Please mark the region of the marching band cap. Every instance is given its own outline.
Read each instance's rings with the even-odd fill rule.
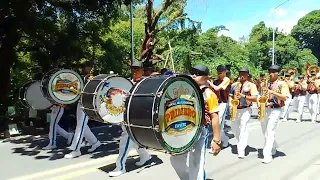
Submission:
[[[203,73],[205,74],[203,75],[209,75],[210,71],[208,67],[204,65],[200,64],[196,65],[191,69],[199,71]]]
[[[227,70],[227,67],[224,65],[221,65],[217,66],[216,70],[218,71],[222,71]]]
[[[298,78],[301,79],[305,77],[303,75],[299,75]]]
[[[249,69],[247,68],[242,68],[238,71],[241,72],[248,72],[249,74]]]
[[[269,67],[268,70],[273,70],[279,72],[280,72],[282,67],[278,65],[273,65]]]
[[[136,67],[139,68],[143,68],[143,63],[139,61],[135,62],[134,61],[131,65],[132,68]]]
[[[318,74],[314,71],[310,73],[312,74],[310,75],[314,75]]]
[[[260,77],[265,76],[265,73],[260,73]]]
[[[290,74],[286,72],[285,71],[284,76],[290,76]]]

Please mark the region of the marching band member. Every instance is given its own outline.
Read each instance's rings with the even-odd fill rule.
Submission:
[[[184,154],[172,156],[170,158],[171,164],[180,178],[184,180],[201,180],[206,179],[205,168],[205,155],[207,139],[208,131],[207,133],[207,128],[203,127],[201,136],[195,145],[194,150]],[[203,65],[197,65],[193,67],[191,74],[194,80],[196,81],[203,93],[206,106],[205,117],[205,122],[206,126],[210,125],[210,120],[214,135],[214,139],[212,145],[212,151],[215,156],[220,152],[221,141],[220,140],[220,130],[218,112],[218,101],[217,97],[213,91],[209,87],[208,81],[209,79],[209,68]],[[187,163],[188,156],[190,161]]]
[[[283,81],[278,80],[278,75],[281,70],[281,67],[277,65],[273,65],[268,69],[270,78],[270,82],[266,84],[267,86],[267,91],[265,95],[262,90],[260,96],[266,96],[267,98],[265,119],[261,123],[262,130],[265,138],[265,144],[263,150],[263,154],[264,158],[261,162],[267,164],[273,161],[272,155],[275,155],[277,148],[277,144],[275,140],[275,131],[279,118],[281,114],[281,108],[283,107],[286,100],[291,97],[289,89],[287,84]]]
[[[70,145],[73,137],[73,133],[69,133],[58,125],[59,122],[64,112],[64,107],[61,105],[56,104],[51,107],[51,118],[49,132],[49,144],[45,147],[42,149],[47,150],[48,150],[57,148],[56,143],[56,137],[57,133],[59,134],[66,139],[67,139],[67,144]]]
[[[130,138],[128,134],[124,125],[122,125],[122,129],[123,131],[120,138],[119,149],[119,155],[116,162],[116,168],[112,171],[107,174],[111,177],[116,177],[121,175],[125,173],[126,172],[125,163],[127,159],[128,154],[132,148],[135,148],[140,157],[140,161],[136,162],[137,167],[138,166],[142,166],[148,161],[151,159],[151,155],[143,148],[138,147]],[[144,70],[142,62],[135,62],[131,65],[132,79],[133,83],[136,83],[142,79],[143,77]]]
[[[289,73],[285,73],[285,77],[284,82],[286,83],[289,88],[290,96],[291,94],[290,98],[287,98],[285,102],[285,104],[283,108],[282,115],[281,113],[280,120],[281,118],[283,122],[284,122],[288,121],[289,111],[289,107],[292,101],[292,94],[294,93],[295,89],[294,82],[292,77]]]
[[[316,82],[316,73],[314,72],[312,72],[309,80],[307,89],[309,96],[308,108],[311,115],[311,121],[312,123],[316,123],[317,118],[318,102],[318,97],[319,85],[317,80]]]
[[[65,155],[65,158],[69,159],[81,156],[81,150],[80,152],[81,145],[83,141],[83,137],[85,137],[88,142],[88,143],[93,146],[88,150],[88,152],[92,152],[96,150],[100,145],[101,147],[101,143],[95,136],[92,132],[87,124],[88,122],[88,117],[81,108],[80,100],[77,105],[76,119],[77,119],[75,134],[71,145],[70,148],[73,151],[70,153]],[[82,65],[84,77],[90,73],[93,65],[91,63],[87,62]],[[85,78],[85,82],[87,81]]]
[[[221,130],[220,135],[222,143],[222,145],[224,148],[228,146],[229,137],[225,134],[224,129],[225,119],[227,108],[227,104],[229,96],[230,86],[230,80],[226,75],[226,70],[227,70],[225,65],[219,65],[217,68],[218,75],[218,79],[214,80],[213,82],[209,81],[208,82],[211,88],[213,88],[216,95],[217,95],[219,103],[219,118],[220,128]],[[211,145],[212,143],[210,138],[209,140],[209,148],[210,148],[209,152],[211,153]]]
[[[304,77],[303,75],[299,75],[298,78],[298,82],[296,82],[294,96],[293,102],[294,100],[295,109],[297,109],[298,113],[297,119],[296,122],[299,123],[301,122],[304,106],[304,105],[306,98],[307,84],[305,80],[304,82]]]
[[[238,141],[237,147],[238,151],[238,158],[243,159],[245,156],[245,148],[247,147],[249,134],[248,129],[248,123],[251,117],[252,108],[251,108],[252,102],[256,102],[257,100],[258,93],[256,85],[253,83],[248,81],[249,71],[246,67],[239,70],[239,76],[238,81],[232,84],[230,91],[230,96],[229,100],[231,115],[231,128],[235,136]],[[236,104],[233,103],[236,102]]]

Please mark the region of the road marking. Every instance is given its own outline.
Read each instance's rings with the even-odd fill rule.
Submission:
[[[118,156],[118,154],[113,154],[115,155],[110,155],[105,157],[93,160],[85,161],[87,162],[82,162],[75,164],[70,165],[46,171],[32,174],[11,179],[8,180],[30,180],[46,176],[47,177],[51,175],[68,171],[72,170],[77,169],[83,168],[89,166],[93,166],[99,163],[104,163],[102,162],[108,163],[108,161],[115,161]],[[128,156],[133,156],[138,154],[134,151],[130,151]],[[153,152],[152,154],[154,154]]]
[[[84,175],[94,172],[100,172],[102,171],[98,169],[101,167],[104,167],[109,165],[111,164],[106,164],[100,165],[102,164],[98,164],[96,165],[88,167],[90,168],[78,169],[77,171],[66,174],[61,176],[57,176],[50,179],[48,180],[70,180],[70,179],[78,177]],[[152,151],[151,155],[160,155],[165,153],[158,151]]]

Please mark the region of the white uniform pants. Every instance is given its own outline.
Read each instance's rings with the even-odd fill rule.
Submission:
[[[127,132],[125,127],[123,125],[122,128],[123,131],[120,138],[119,147],[119,155],[116,162],[116,170],[120,170],[120,171],[124,170],[126,161],[129,153],[132,148],[135,148],[140,157],[140,159],[147,156],[150,156],[148,152],[148,151],[143,148],[141,148],[136,144],[132,141]]]
[[[301,121],[304,110],[304,106],[306,98],[306,96],[302,95],[303,96],[298,96],[294,97],[294,107],[297,111],[298,113],[297,117],[297,121]]]
[[[250,108],[246,108],[242,109],[238,109],[237,112],[236,121],[231,123],[231,128],[234,134],[234,135],[238,142],[237,146],[238,152],[238,154],[243,153],[244,153],[246,146],[247,148],[248,142],[248,138],[249,134],[248,129],[248,123],[251,117],[252,109]]]
[[[318,102],[318,94],[316,93],[314,94],[310,94],[309,102],[308,106],[311,117],[312,122],[315,122],[317,118]]]
[[[272,156],[272,149],[277,148],[278,146],[275,140],[275,130],[281,114],[282,113],[281,108],[277,108],[271,109],[272,108],[268,108],[266,109],[265,120],[262,122],[261,123],[262,131],[265,138],[265,144],[263,150],[264,159],[265,158],[271,158]]]
[[[58,125],[58,124],[64,112],[64,108],[56,105],[55,105],[51,107],[51,118],[49,132],[49,138],[50,142],[49,145],[51,146],[55,146],[56,144],[56,139],[57,133],[64,137],[64,138],[68,139],[69,135],[70,134]]]
[[[80,105],[82,104],[78,103],[77,108],[77,123],[75,132],[71,147],[70,148],[71,150],[78,151],[80,150],[83,138],[84,137],[86,138],[89,143],[89,144],[93,145],[94,144],[98,141],[94,134],[91,131],[88,125],[87,126],[88,121],[88,117],[83,111],[80,107],[82,106]]]
[[[206,179],[205,168],[205,159],[207,138],[208,132],[207,133],[207,128],[202,129],[202,134],[200,138],[196,143],[193,150],[187,153],[180,155],[171,156],[170,159],[172,167],[174,168],[177,174],[181,180],[202,180]],[[187,163],[188,157],[189,155],[189,160]]]
[[[293,98],[288,98],[285,102],[285,104],[283,108],[283,110],[281,116],[282,119],[287,119],[289,114],[289,107],[291,103],[292,99]]]

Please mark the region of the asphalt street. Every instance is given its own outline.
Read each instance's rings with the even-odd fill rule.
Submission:
[[[229,132],[231,146],[223,150],[218,156],[206,155],[206,173],[208,179],[221,180],[320,180],[320,145],[319,141],[320,137],[320,123],[314,124],[310,123],[310,116],[307,112],[304,117],[305,121],[301,123],[297,123],[293,120],[286,122],[279,122],[277,129],[276,139],[280,147],[271,164],[261,164],[261,157],[264,140],[259,122],[253,118],[250,122],[249,135],[249,140],[245,159],[238,159],[236,153],[235,140],[231,132]],[[1,162],[0,173],[0,179],[41,180],[45,179],[66,180],[109,179],[107,172],[111,171],[115,166],[115,160],[117,157],[118,137],[121,131],[117,126],[105,126],[93,130],[98,137],[105,144],[95,152],[90,154],[85,153],[88,147],[82,148],[83,156],[73,159],[63,159],[64,154],[69,152],[65,144],[65,140],[58,138],[58,150],[46,151],[39,149],[46,145],[47,141],[46,137],[38,136],[39,137],[29,136],[13,138],[10,140],[0,142],[0,158]],[[135,180],[150,179],[155,180],[162,179],[179,180],[179,178],[170,164],[170,155],[159,152],[149,151],[153,156],[153,161],[140,169],[133,164],[138,160],[135,152],[132,150],[131,155],[127,162],[127,173],[112,179],[123,180],[128,179]],[[296,113],[292,112],[289,117],[294,118]]]

